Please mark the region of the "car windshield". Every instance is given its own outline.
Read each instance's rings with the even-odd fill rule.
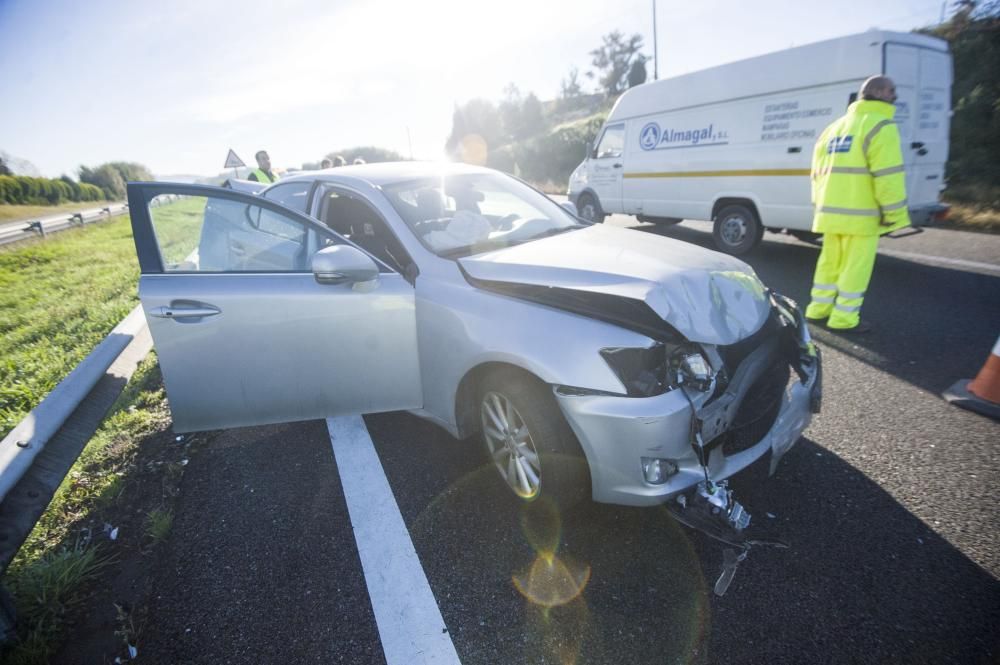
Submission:
[[[426,247],[440,256],[451,258],[518,244],[570,230],[583,226],[576,218],[550,199],[515,179],[498,174],[478,173],[412,180],[384,186],[383,191],[397,212]]]

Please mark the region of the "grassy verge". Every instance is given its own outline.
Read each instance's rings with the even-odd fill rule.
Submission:
[[[150,466],[163,476],[178,480],[183,466],[174,462],[148,462],[140,443],[169,428],[169,413],[158,368],[153,354],[141,364],[108,416],[70,471],[6,573],[4,581],[11,592],[18,612],[18,641],[3,654],[3,663],[19,664],[46,663],[61,646],[65,631],[89,603],[92,584],[116,565],[128,539],[110,524],[129,530],[149,548],[166,538],[170,524],[161,517],[151,520],[157,530],[143,534],[141,529],[124,521],[137,505],[128,494],[143,469]],[[167,481],[152,484],[156,491],[155,502],[169,501],[175,493]],[[166,515],[173,515],[169,506],[155,509]]]
[[[110,202],[104,201],[91,201],[87,202],[75,202],[52,206],[22,205],[16,205],[4,204],[0,205],[0,223],[8,223],[22,220],[27,221],[50,216],[65,212],[68,213],[83,210],[106,207]]]
[[[129,219],[124,216],[111,221],[65,231],[48,238],[28,241],[0,249],[0,436],[6,435],[46,394],[79,363],[136,304],[138,268]]]
[[[1000,234],[1000,208],[991,206],[987,204],[973,204],[956,202],[951,204],[948,217],[942,225],[964,230]]]

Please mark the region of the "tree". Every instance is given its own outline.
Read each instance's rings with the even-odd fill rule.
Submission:
[[[638,33],[634,34],[626,40],[621,31],[615,30],[603,36],[603,45],[589,52],[592,57],[592,65],[598,70],[601,89],[609,96],[615,96],[624,90],[627,76],[633,59],[639,52],[642,47],[642,37]],[[588,72],[588,76],[594,77],[594,72]]]
[[[953,200],[963,200],[1000,206],[1000,163],[995,156],[1000,153],[1000,0],[978,3],[964,1],[956,3],[957,9],[950,19],[943,24],[919,31],[947,40],[953,57],[954,75],[952,90],[953,110],[948,165],[948,196]]]
[[[498,110],[503,129],[504,138],[508,139],[520,137],[523,133],[522,105],[523,101],[520,91],[514,83],[509,83],[504,90],[504,97],[498,106]]]
[[[0,156],[0,176],[10,176],[14,174],[7,166],[4,162],[3,158]]]
[[[125,182],[118,170],[108,164],[104,164],[92,169],[85,166],[80,166],[80,181],[100,188],[108,200],[115,200],[125,198]]]
[[[629,70],[627,78],[629,88],[643,84],[647,80],[646,63],[646,57],[640,54],[635,57]]]
[[[561,100],[570,100],[582,95],[582,88],[579,81],[579,70],[575,67],[571,67],[566,78],[562,79],[561,85],[560,96]]]
[[[542,103],[534,93],[529,93],[522,103],[521,110],[521,137],[533,136],[545,129],[545,124]]]
[[[474,99],[461,106],[456,106],[453,116],[453,124],[451,133],[446,143],[446,151],[453,157],[459,156],[460,147],[464,139],[477,134],[489,146],[498,146],[502,144],[503,128],[501,117],[496,106],[491,102],[481,99]]]

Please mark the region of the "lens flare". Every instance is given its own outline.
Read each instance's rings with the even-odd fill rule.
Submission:
[[[462,137],[459,147],[460,160],[464,163],[479,166],[485,166],[487,162],[488,150],[488,145],[485,139],[479,134],[469,134]]]
[[[590,578],[590,567],[559,558],[552,554],[550,555],[539,555],[527,570],[513,576],[513,584],[523,596],[534,604],[547,608],[564,605],[579,597]]]

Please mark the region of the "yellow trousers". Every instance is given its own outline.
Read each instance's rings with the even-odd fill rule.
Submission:
[[[810,319],[828,319],[828,327],[836,329],[848,329],[857,326],[860,321],[860,309],[872,275],[879,237],[875,235],[851,235],[827,233],[823,237],[822,248],[817,262],[811,294],[811,301],[806,311],[806,317]]]

